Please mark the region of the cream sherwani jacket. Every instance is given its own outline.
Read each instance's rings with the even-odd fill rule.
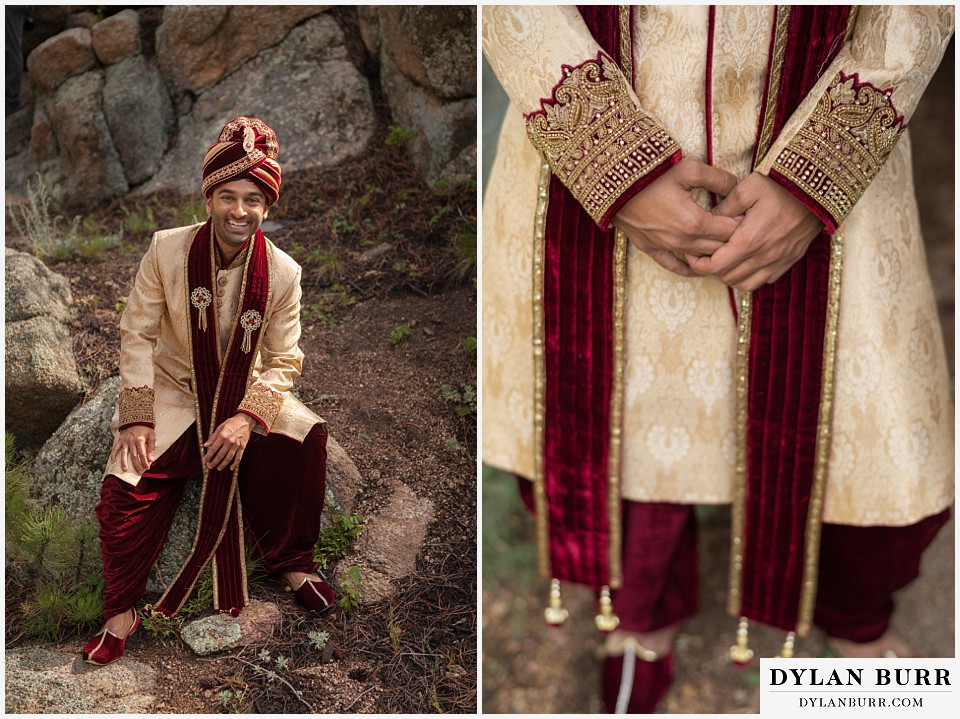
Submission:
[[[122,386],[111,426],[116,439],[119,428],[134,423],[153,424],[156,438],[155,457],[161,456],[197,419],[192,385],[190,334],[185,265],[190,246],[200,224],[157,232],[142,261],[120,325],[121,335],[120,371]],[[290,391],[302,368],[303,354],[299,348],[300,327],[301,269],[296,262],[267,239],[272,297],[264,315],[262,342],[246,392],[239,408],[259,419],[254,432],[279,433],[301,442],[316,423],[325,421],[307,408]],[[243,273],[243,262],[236,262],[230,267],[218,270],[213,325],[219,333],[221,348],[226,348],[235,323]],[[119,459],[106,466],[105,474],[112,474],[133,485],[140,481],[136,470],[122,471]]]
[[[928,274],[913,191],[909,137],[904,133],[861,196],[840,198],[844,252],[832,440],[823,521],[858,525],[911,523],[947,507],[953,499],[953,409],[944,349]],[[596,58],[599,48],[573,6],[483,8],[483,50],[511,100],[483,207],[483,457],[488,463],[531,478],[534,473],[533,247],[538,178],[544,157],[526,133],[525,116],[536,111],[562,80],[561,68]],[[621,492],[627,500],[722,504],[732,500],[736,454],[734,375],[737,335],[728,289],[713,278],[686,279],[668,272],[631,245],[627,259],[626,350]],[[705,82],[713,83],[712,164],[744,178],[750,173],[768,59],[773,7],[716,6],[711,78],[707,78],[708,7],[646,6],[634,10],[634,73],[629,100],[657,121],[688,157],[706,162]],[[814,117],[832,79],[841,72],[893,93],[884,97],[908,121],[953,32],[953,7],[862,6],[842,50],[772,144],[758,170],[766,173]]]

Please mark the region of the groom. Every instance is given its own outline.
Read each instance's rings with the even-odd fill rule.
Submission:
[[[158,612],[173,616],[184,604],[205,566],[213,562],[215,608],[237,614],[247,601],[245,552],[248,547],[266,570],[283,575],[304,607],[321,611],[333,605],[334,591],[316,575],[313,548],[319,534],[325,487],[326,435],[324,423],[289,392],[301,371],[300,326],[301,268],[260,232],[269,208],[278,201],[281,178],[276,133],[259,118],[240,116],[226,124],[203,160],[202,187],[209,218],[203,224],[157,232],[141,264],[121,322],[120,393],[113,421],[114,442],[97,507],[106,584],[103,611],[104,627],[83,649],[86,662],[105,665],[121,657],[126,639],[140,626],[135,604],[144,593],[148,573],[162,548],[188,478],[202,474],[203,486],[195,540],[188,559],[155,607]]]

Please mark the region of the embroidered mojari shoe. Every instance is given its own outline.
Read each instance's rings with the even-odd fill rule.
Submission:
[[[294,591],[295,597],[300,605],[308,610],[322,612],[329,610],[335,602],[335,592],[326,581],[304,577],[301,583]]]
[[[672,682],[672,651],[662,656],[644,646],[633,637],[627,636],[624,641],[622,654],[612,655],[607,651],[602,668],[602,696],[606,713],[617,714],[653,714]]]
[[[100,632],[90,639],[83,651],[83,659],[88,663],[96,665],[106,665],[116,661],[121,658],[127,641],[140,626],[140,616],[134,608],[134,623],[124,637],[119,637],[111,632],[105,627]]]

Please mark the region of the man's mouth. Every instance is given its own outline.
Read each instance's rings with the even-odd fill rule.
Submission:
[[[226,226],[230,229],[238,231],[242,231],[248,228],[250,222],[242,221],[238,221],[227,219],[226,222]]]

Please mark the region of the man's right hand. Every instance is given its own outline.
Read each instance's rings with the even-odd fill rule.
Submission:
[[[111,464],[119,456],[121,467],[124,472],[128,471],[131,465],[140,474],[146,471],[154,461],[155,439],[154,429],[148,426],[140,425],[134,425],[120,431],[112,449],[110,457]]]
[[[704,209],[692,198],[693,188],[702,188],[721,196],[729,194],[738,183],[735,175],[689,158],[683,159],[627,202],[612,221],[635,245],[663,267],[681,276],[690,277],[697,276],[682,258],[686,255],[709,256],[724,244],[739,224],[740,219],[715,215]]]

